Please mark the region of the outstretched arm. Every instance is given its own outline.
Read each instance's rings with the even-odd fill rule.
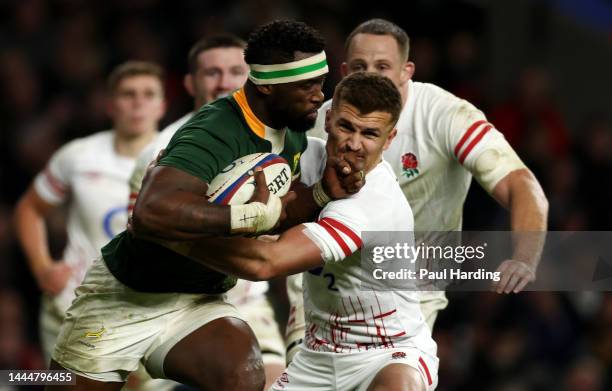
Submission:
[[[494,288],[499,293],[520,292],[528,283],[534,281],[536,276],[536,269],[540,259],[546,236],[548,211],[548,201],[539,183],[531,171],[525,168],[510,172],[494,187],[492,195],[502,206],[509,210],[511,219],[511,228],[513,232],[513,255],[511,260],[504,261],[497,270],[501,272],[501,278]]]
[[[321,256],[321,251],[317,246],[304,232],[305,227],[301,224],[290,229],[281,235],[277,241],[269,242],[255,239],[238,237],[230,238],[210,238],[198,240],[188,253],[189,257],[219,271],[252,281],[266,280],[281,276],[302,272],[323,264]]]

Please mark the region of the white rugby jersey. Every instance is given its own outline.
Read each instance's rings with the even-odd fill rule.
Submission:
[[[396,178],[389,164],[383,161],[366,175],[366,184],[359,192],[345,199],[333,201],[326,205],[315,223],[304,223],[307,235],[321,248],[324,265],[303,273],[304,303],[306,322],[305,346],[314,351],[346,353],[368,350],[411,346],[435,350],[435,344],[431,338],[420,309],[418,295],[413,291],[361,291],[361,283],[370,281],[374,286],[381,283],[362,270],[360,249],[364,246],[395,246],[396,242],[364,243],[362,235],[362,231],[412,231],[414,226],[411,209],[397,184]],[[325,165],[325,158],[314,160],[305,160],[301,170],[305,178],[321,176]],[[325,157],[325,152],[320,150],[322,145],[309,141],[307,155]]]
[[[130,193],[129,198],[129,209],[132,210],[137,197],[142,185],[142,181],[149,165],[157,156],[162,149],[166,148],[169,142],[174,135],[187,121],[193,117],[194,112],[189,112],[162,130],[159,135],[156,141],[144,149],[138,156],[135,167],[129,180]],[[238,280],[237,284],[226,294],[229,302],[235,305],[242,305],[246,303],[250,303],[257,299],[263,299],[265,294],[269,290],[269,285],[267,281],[262,281],[254,282],[243,280]]]
[[[463,206],[473,174],[480,181],[480,174],[475,168],[476,160],[492,145],[510,148],[503,135],[487,122],[485,115],[471,104],[432,84],[409,81],[408,96],[397,125],[398,134],[384,154],[385,160],[390,164],[399,179],[399,183],[413,211],[417,231],[461,231]],[[328,137],[324,129],[324,114],[331,106],[331,101],[327,101],[320,110],[315,127],[310,131],[308,135],[324,138]],[[510,168],[505,172],[498,173],[498,179],[502,178],[515,168]],[[484,188],[490,193],[497,182],[490,188]]]
[[[41,198],[50,204],[57,205],[68,200],[67,243],[63,253],[63,260],[72,267],[74,272],[63,291],[53,299],[55,304],[62,313],[68,308],[74,297],[74,289],[80,285],[88,268],[100,254],[100,249],[112,238],[125,229],[127,221],[127,198],[129,194],[128,182],[129,176],[134,167],[135,159],[117,155],[114,145],[114,131],[103,131],[84,138],[73,140],[54,153],[44,170],[35,177],[34,189]]]

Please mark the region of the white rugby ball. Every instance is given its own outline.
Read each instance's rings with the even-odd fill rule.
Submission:
[[[247,203],[253,194],[255,187],[255,180],[253,175],[255,167],[260,167],[263,169],[267,185],[270,192],[275,194],[280,197],[286,195],[291,185],[291,170],[285,159],[275,154],[269,153],[256,153],[241,157],[233,162],[222,170],[210,183],[206,194],[209,198],[209,202],[221,205],[237,205]]]

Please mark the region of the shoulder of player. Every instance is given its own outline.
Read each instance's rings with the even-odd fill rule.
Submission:
[[[112,146],[114,134],[114,130],[106,130],[83,137],[74,139],[63,145],[56,153],[61,153],[62,155],[73,156],[78,156],[92,152],[99,153],[107,149],[108,146]]]
[[[233,134],[239,134],[246,125],[242,118],[242,115],[239,109],[233,105],[229,99],[223,98],[204,106],[178,130],[182,133],[196,133],[201,131],[207,133],[222,134],[224,139]]]

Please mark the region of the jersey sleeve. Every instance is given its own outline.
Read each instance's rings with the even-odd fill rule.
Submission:
[[[498,182],[512,171],[526,167],[501,133],[486,118],[482,112],[466,101],[460,100],[455,109],[450,111],[443,122],[446,129],[444,142],[449,155],[469,171],[490,194]]]
[[[188,125],[177,132],[170,142],[166,150],[164,157],[159,161],[158,165],[174,167],[182,170],[208,183],[224,168],[239,156],[239,142],[236,138],[235,133],[230,131],[224,132],[216,132]]]
[[[38,174],[34,181],[34,189],[41,198],[48,203],[54,205],[58,205],[65,201],[70,192],[71,182],[74,167],[76,163],[75,159],[78,153],[78,139],[67,144],[54,153],[43,171]]]
[[[311,137],[315,137],[323,140],[327,140],[328,136],[327,132],[325,130],[325,120],[327,111],[331,109],[332,100],[331,99],[323,103],[323,105],[319,108],[316,121],[314,126],[307,132],[307,136]]]
[[[300,158],[301,174],[300,181],[307,186],[312,186],[321,179],[325,166],[326,160],[325,141],[314,137],[308,136],[308,145],[305,151]]]
[[[360,213],[347,207],[347,200],[333,201],[324,208],[316,222],[305,224],[305,234],[320,248],[323,262],[337,262],[342,260],[351,255],[362,248],[363,244],[361,236],[365,226],[365,217]]]

